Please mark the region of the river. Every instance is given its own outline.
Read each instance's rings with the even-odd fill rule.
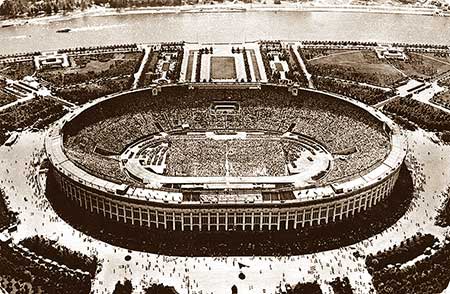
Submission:
[[[36,51],[82,46],[131,43],[146,43],[166,41],[213,42],[239,42],[266,39],[299,40],[353,40],[420,43],[450,44],[450,18],[434,16],[403,14],[389,14],[354,12],[257,11],[245,12],[197,13],[124,14],[101,16],[87,16],[50,22],[46,21],[14,27],[0,28],[0,54]],[[56,30],[68,27],[74,30],[69,33],[56,33]]]

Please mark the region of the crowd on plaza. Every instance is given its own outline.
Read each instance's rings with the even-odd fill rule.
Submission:
[[[118,155],[131,143],[144,136],[158,132],[179,129],[182,124],[188,124],[190,129],[206,130],[246,130],[257,129],[285,133],[293,123],[293,131],[312,137],[325,146],[332,154],[339,154],[335,168],[329,176],[330,180],[357,173],[375,164],[389,152],[389,140],[382,130],[380,125],[360,109],[349,104],[318,94],[311,94],[293,97],[283,88],[267,88],[263,90],[188,90],[183,87],[170,87],[164,89],[162,94],[149,99],[143,94],[133,93],[121,98],[105,101],[101,106],[87,111],[91,115],[81,115],[77,120],[80,124],[71,123],[65,139],[65,146],[70,150],[88,154],[89,160],[79,160],[80,165],[88,165],[90,171],[99,165],[101,174],[119,175],[120,171],[107,173],[104,169],[105,158],[94,151],[97,147]],[[223,175],[224,166],[211,163],[224,162],[225,150],[224,146],[212,140],[202,141],[202,146],[189,145],[188,141],[173,141],[168,154],[168,174]],[[269,140],[260,147],[260,155],[253,157],[263,161],[267,170],[258,172],[254,166],[258,164],[249,152],[253,152],[259,148],[251,140],[241,141],[228,141],[230,160],[236,175],[240,173],[247,175],[265,174],[280,175],[285,173],[284,166],[279,164],[274,156],[276,151]],[[211,99],[240,101],[240,108],[232,113],[219,113],[210,111]],[[355,147],[353,153],[343,155],[343,150],[347,150],[351,147]],[[202,170],[189,164],[201,161]]]
[[[89,293],[91,285],[90,276],[73,270],[80,269],[85,270],[84,266],[78,267],[78,265],[86,264],[85,261],[90,259],[85,259],[79,254],[68,250],[62,247],[54,250],[52,254],[48,255],[48,248],[43,243],[35,244],[26,249],[9,241],[0,241],[0,286],[10,293],[72,293]],[[16,213],[11,212],[5,204],[5,194],[3,190],[0,190],[0,229],[4,229],[16,221]],[[96,272],[96,261],[95,268],[91,268],[93,277]],[[33,243],[34,237],[24,243]],[[65,265],[71,269],[66,269],[60,265]],[[60,258],[57,258],[58,253]]]

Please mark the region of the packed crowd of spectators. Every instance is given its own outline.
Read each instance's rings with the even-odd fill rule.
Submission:
[[[347,103],[319,94],[302,95],[298,97],[291,96],[285,88],[266,87],[261,90],[222,90],[206,89],[188,90],[184,87],[165,87],[162,93],[147,100],[147,94],[134,93],[127,96],[102,102],[102,106],[86,111],[92,115],[82,114],[77,119],[79,126],[72,122],[70,129],[76,129],[67,133],[65,140],[66,147],[84,153],[88,153],[94,158],[100,156],[94,152],[97,146],[118,155],[131,143],[144,136],[160,131],[177,129],[183,124],[188,124],[190,129],[227,130],[257,129],[281,132],[286,132],[292,124],[296,124],[293,131],[312,137],[325,146],[332,154],[354,147],[355,153],[339,156],[336,170],[330,174],[330,180],[356,173],[370,167],[384,157],[389,151],[389,140],[382,130],[381,125],[360,109]],[[178,166],[169,167],[169,174],[183,174],[199,167],[188,168],[189,163],[184,151],[182,152],[169,154],[169,162],[177,162]],[[240,107],[232,113],[222,113],[212,112],[210,108],[211,102],[231,100],[240,102]],[[267,173],[282,174],[281,167],[267,163]],[[219,153],[211,157],[207,151],[196,154],[207,157],[215,162],[224,155]],[[256,160],[236,160],[243,162],[247,161],[249,169],[243,174],[255,174],[255,170],[249,166]],[[245,147],[240,150],[236,155],[247,158]],[[243,172],[240,163],[233,162],[236,171]],[[212,174],[207,171],[198,171],[194,174]],[[182,149],[191,148],[198,148],[194,146],[188,147],[184,141]]]
[[[263,138],[244,140],[231,140],[227,142],[228,150],[227,155],[230,166],[230,176],[281,176],[286,175],[285,160],[282,149],[282,145],[280,142],[261,137]]]
[[[265,138],[238,140],[217,140],[205,138],[193,138],[182,136],[171,136],[169,140],[169,149],[166,164],[167,166],[165,174],[171,176],[225,176],[227,172],[227,161],[228,163],[230,176],[279,176],[287,174],[286,173],[281,143]]]
[[[119,160],[104,156],[98,155],[94,153],[83,153],[72,150],[67,150],[66,155],[73,161],[78,164],[89,172],[117,183],[127,183],[138,184],[131,178],[125,177],[120,168]]]
[[[166,174],[170,176],[225,176],[226,171],[225,166],[225,161],[226,149],[223,142],[206,138],[196,142],[191,139],[180,137],[170,138],[170,149],[166,163],[167,165]]]

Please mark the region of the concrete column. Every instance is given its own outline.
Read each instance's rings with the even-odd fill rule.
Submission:
[[[167,229],[167,222],[166,215],[166,211],[162,212],[164,213],[164,229]]]
[[[281,230],[280,229],[281,216],[280,212],[278,212],[277,223],[277,231]]]
[[[298,213],[298,210],[296,210],[295,213],[294,225],[294,229],[297,229]]]
[[[288,230],[289,226],[289,220],[290,222],[289,215],[289,211],[286,211],[286,221],[285,230]]]
[[[251,219],[251,229],[253,232],[254,228],[254,212],[252,212]]]
[[[184,214],[182,211],[181,216],[181,226],[183,232],[184,230]]]
[[[210,214],[208,211],[208,231],[210,231],[211,221]]]
[[[172,228],[175,232],[176,226],[176,221],[175,212],[172,212]]]

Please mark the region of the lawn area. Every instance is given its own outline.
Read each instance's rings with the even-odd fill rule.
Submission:
[[[233,57],[211,57],[211,78],[221,80],[225,79],[230,80],[230,79],[235,80],[237,76],[236,71],[235,58]]]
[[[324,56],[307,62],[308,70],[315,75],[327,76],[341,79],[358,81],[385,87],[388,87],[397,81],[404,79],[404,76],[390,64],[377,58],[375,52],[367,50],[351,50],[337,53],[333,55]]]
[[[280,72],[284,71],[284,69],[281,63],[277,62],[273,63],[275,64],[276,71]]]
[[[249,50],[251,58],[251,62],[252,62],[255,75],[256,81],[260,81],[261,79],[261,77],[258,64],[256,57],[255,51],[252,49]]]
[[[15,80],[19,80],[25,77],[26,76],[31,76],[35,72],[35,68],[33,62],[31,61],[21,61],[23,62],[19,62],[0,64],[0,74],[8,78]]]
[[[165,62],[162,67],[163,72],[164,71],[168,71],[170,67],[170,63],[166,62]]]
[[[142,87],[150,85],[155,78],[155,71],[159,58],[159,53],[160,52],[156,51],[155,52],[151,52],[146,64],[140,80],[139,79],[138,87]]]
[[[186,72],[186,76],[185,80],[190,82],[192,77],[193,68],[194,58],[194,52],[196,51],[191,50],[189,51],[188,62]]]
[[[0,106],[4,106],[4,105],[8,104],[17,100],[18,99],[14,96],[6,93],[1,90],[0,91]]]
[[[412,53],[407,53],[408,59],[404,61],[396,60],[392,60],[391,64],[409,76],[415,76],[423,78],[427,78],[435,76],[450,70],[450,57],[439,56],[432,53],[414,53],[410,52]]]
[[[335,54],[337,53],[339,54],[344,52],[348,52],[348,50],[329,49],[313,48],[301,48],[303,55],[306,60],[309,60]]]
[[[85,55],[70,57],[70,67],[62,69],[47,69],[39,72],[38,76],[58,87],[63,86],[80,84],[89,81],[110,78],[120,76],[132,75],[138,66],[143,54],[140,52],[132,52],[128,53],[107,53],[101,54]]]
[[[432,102],[440,105],[448,109],[450,109],[450,93],[448,90],[444,92],[442,92],[434,96],[431,100]]]

